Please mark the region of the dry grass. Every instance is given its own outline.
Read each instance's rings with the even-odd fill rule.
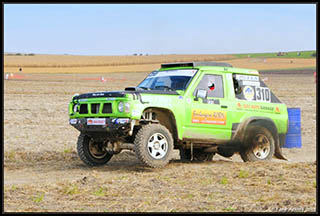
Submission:
[[[3,66],[10,67],[17,67],[21,66],[26,67],[82,67],[107,66],[134,65],[151,64],[159,64],[167,62],[202,61],[212,61],[227,60],[236,58],[230,55],[163,55],[141,56],[80,56],[58,55],[36,55],[34,56],[5,56],[4,59],[5,65]]]
[[[119,161],[114,160],[109,166],[87,169],[80,160],[69,163],[68,168],[60,172],[66,173],[73,178],[63,177],[54,181],[47,182],[39,180],[33,183],[14,185],[5,185],[4,192],[5,211],[49,212],[54,211],[64,212],[69,211],[80,212],[84,211],[101,212],[227,212],[231,211],[240,212],[275,212],[283,210],[295,212],[304,212],[315,211],[315,201],[316,189],[313,182],[316,176],[316,166],[312,163],[286,164],[275,164],[271,162],[261,163],[250,163],[245,165],[241,162],[215,161],[195,164],[173,161],[164,169],[150,169],[142,167],[135,159],[133,153],[124,152],[117,156]],[[46,170],[51,170],[52,161],[41,165],[39,170],[33,174],[38,174],[42,170],[46,172],[47,178],[54,178],[53,174]],[[244,170],[250,174],[244,178],[237,174]],[[125,160],[135,163],[125,167]],[[24,200],[23,205],[20,200]]]
[[[228,55],[163,55],[141,56],[80,56],[46,55],[37,55],[33,56],[5,56],[4,59],[5,72],[18,72],[19,68],[22,67],[24,72],[29,73],[29,72],[36,73],[93,73],[124,72],[147,71],[153,70],[159,67],[161,63],[196,61],[219,61],[232,59],[236,57]]]
[[[19,72],[19,68],[23,68],[23,73],[98,73],[121,72],[132,72],[151,71],[160,67],[161,62],[162,63],[196,61],[214,61],[227,62],[236,67],[255,69],[272,69],[293,68],[316,67],[315,59],[291,59],[271,58],[266,60],[257,58],[243,58],[239,59],[231,55],[163,55],[141,56],[85,56],[51,55],[37,55],[33,56],[4,56],[4,72],[9,73],[14,73]]]

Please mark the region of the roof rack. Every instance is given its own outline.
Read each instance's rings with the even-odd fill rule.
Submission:
[[[228,67],[232,67],[232,65],[227,63],[219,62],[183,62],[179,63],[171,63],[161,64],[161,68],[165,68],[178,67],[189,67],[206,66],[215,66]]]

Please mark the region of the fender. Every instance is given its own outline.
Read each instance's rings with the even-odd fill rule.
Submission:
[[[267,128],[272,134],[274,138],[275,142],[275,152],[274,154],[276,158],[280,159],[287,160],[282,153],[281,147],[280,146],[280,142],[278,133],[277,128],[273,120],[269,118],[265,117],[251,117],[244,121],[245,122],[240,123],[234,134],[231,140],[243,142],[246,132],[248,125],[254,122],[258,122],[263,126]]]
[[[152,106],[154,107],[146,107],[143,111],[142,113],[149,111],[154,113],[157,115],[157,119],[155,120],[158,120],[160,124],[164,125],[168,130],[172,133],[174,140],[178,140],[178,136],[177,121],[173,111],[169,109],[165,108],[157,107]]]

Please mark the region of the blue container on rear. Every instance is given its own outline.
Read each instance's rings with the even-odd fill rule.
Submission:
[[[289,127],[288,132],[286,136],[286,141],[284,145],[281,147],[286,148],[301,148],[302,144],[301,139],[301,112],[300,108],[287,108],[288,112],[289,123]]]

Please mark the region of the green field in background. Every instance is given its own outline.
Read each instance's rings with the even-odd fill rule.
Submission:
[[[312,73],[316,71],[316,67],[305,67],[301,68],[290,68],[284,69],[286,68],[277,69],[273,69],[259,70],[259,73],[263,73],[276,72],[281,72],[288,71],[289,73],[293,73],[301,71],[304,72],[308,72]]]
[[[231,54],[239,58],[248,58],[248,55],[250,58],[315,58],[315,55],[314,57],[311,55],[317,52],[315,51],[294,51],[290,52],[280,52],[285,54],[281,55],[281,56],[276,55],[278,54],[278,52],[268,53],[254,53],[236,54]],[[300,55],[297,54],[300,53]]]

